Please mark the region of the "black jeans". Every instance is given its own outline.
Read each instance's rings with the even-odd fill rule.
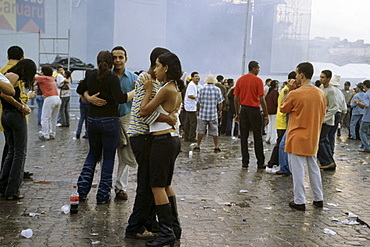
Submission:
[[[249,131],[252,130],[254,139],[254,148],[258,166],[263,166],[265,159],[263,151],[262,128],[262,121],[260,109],[259,107],[255,107],[245,106],[242,105],[240,111],[240,123],[241,141],[242,163],[243,167],[248,167],[250,159],[248,149],[248,145]]]
[[[27,137],[27,126],[25,116],[16,109],[3,109],[2,118],[2,124],[5,131],[7,140],[6,141],[9,149],[7,154],[1,171],[0,178],[0,193],[7,197],[17,196],[20,194],[19,189],[22,183],[23,179],[24,167],[26,155]]]
[[[138,164],[137,179],[137,186],[135,200],[134,204],[133,211],[129,219],[125,234],[133,236],[139,233],[142,234],[146,230],[145,226],[148,219],[151,218],[152,205],[154,204],[153,194],[149,185],[150,178],[149,167],[149,156],[152,144],[152,135],[138,135],[140,136],[130,137],[130,142],[132,150],[136,158]]]
[[[278,136],[276,145],[275,145],[271,154],[270,161],[269,160],[268,165],[271,169],[272,168],[274,164],[275,165],[279,166],[279,147],[283,136],[286,131],[286,130],[277,129],[277,132]]]

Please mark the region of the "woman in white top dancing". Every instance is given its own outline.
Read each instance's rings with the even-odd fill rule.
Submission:
[[[171,186],[172,179],[175,161],[180,151],[180,141],[177,132],[174,127],[162,122],[156,122],[149,126],[153,137],[152,147],[150,153],[149,171],[150,171],[150,184],[153,194],[155,202],[157,215],[159,220],[160,232],[159,236],[153,241],[147,242],[147,246],[161,246],[168,245],[173,246],[176,239],[180,239],[181,235],[181,228],[178,218],[175,194]],[[182,73],[180,60],[174,53],[166,53],[158,57],[154,71],[158,80],[165,83],[152,100],[150,100],[153,84],[149,75],[144,82],[146,93],[141,106],[140,111],[140,116],[148,116],[152,111],[157,111],[163,114],[168,114],[179,108],[182,101],[181,92],[185,84],[180,80]]]

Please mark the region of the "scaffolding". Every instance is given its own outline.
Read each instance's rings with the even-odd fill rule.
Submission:
[[[38,56],[38,65],[41,66],[41,56],[44,55],[46,56],[47,64],[53,64],[49,62],[49,58],[50,54],[55,56],[55,58],[59,56],[67,56],[68,60],[67,69],[70,70],[70,29],[68,29],[68,36],[65,38],[44,37],[41,37],[41,33],[39,29],[38,47],[39,51]],[[59,52],[59,42],[67,42],[67,51],[65,52]],[[44,41],[47,42],[47,41],[51,41],[52,42],[51,47],[49,45],[46,49]],[[43,51],[42,53],[42,49],[43,47]]]

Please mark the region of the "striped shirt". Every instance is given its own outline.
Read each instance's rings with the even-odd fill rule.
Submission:
[[[148,134],[150,133],[149,129],[149,125],[156,121],[156,120],[160,114],[155,111],[149,115],[145,117],[140,117],[140,107],[145,95],[145,91],[143,82],[144,80],[144,74],[148,75],[148,73],[144,72],[139,75],[139,76],[135,82],[135,91],[132,103],[131,112],[131,117],[129,127],[127,132],[129,136],[132,136]],[[153,99],[160,87],[159,83],[153,80],[153,87],[151,99]]]
[[[197,99],[197,103],[200,105],[199,118],[202,120],[208,121],[212,120],[217,119],[218,116],[217,111],[217,105],[223,102],[224,100],[220,89],[213,84],[206,84],[201,90],[200,88],[199,94]]]

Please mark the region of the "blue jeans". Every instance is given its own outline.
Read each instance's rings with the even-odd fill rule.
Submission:
[[[78,135],[80,135],[82,131],[82,127],[84,120],[85,122],[85,133],[89,132],[88,131],[88,126],[87,122],[88,117],[88,113],[90,106],[89,104],[80,104],[80,118],[78,123],[78,127],[76,133]]]
[[[227,114],[228,114],[227,117],[226,128],[225,132],[227,136],[231,136],[233,121],[235,117],[235,113],[228,111]],[[234,127],[233,136],[238,136],[238,129],[239,127],[237,122],[233,122],[235,123]]]
[[[265,157],[263,151],[262,128],[263,125],[262,120],[260,109],[259,107],[255,107],[245,106],[242,105],[240,111],[240,125],[241,141],[242,163],[242,167],[248,167],[249,163],[249,159],[248,144],[249,131],[252,130],[254,139],[254,148],[258,166],[264,165]]]
[[[27,141],[27,126],[25,116],[16,109],[3,109],[2,118],[2,123],[6,136],[7,140],[6,141],[9,149],[2,167],[0,175],[0,193],[7,197],[17,196],[20,194],[19,189],[22,183],[23,179],[24,167],[26,155]]]
[[[138,135],[140,136],[130,137],[130,142],[132,150],[136,158],[138,164],[137,179],[137,186],[135,200],[132,213],[129,219],[125,234],[128,235],[134,236],[138,233],[142,234],[146,230],[145,226],[147,221],[151,216],[152,207],[154,204],[153,194],[149,185],[150,178],[149,167],[149,156],[152,145],[152,135]]]
[[[362,121],[361,124],[360,129],[361,147],[363,149],[370,151],[370,148],[368,140],[369,130],[370,126],[370,122],[366,122]]]
[[[280,169],[282,172],[287,174],[290,173],[289,165],[288,160],[288,153],[284,152],[285,148],[286,136],[287,132],[286,130],[280,142],[279,149],[279,153],[278,157]]]
[[[326,124],[322,124],[322,127],[320,135],[319,144],[319,148],[317,156],[317,158],[320,162],[321,165],[324,166],[328,165],[334,162],[332,151],[329,141],[329,133],[332,128],[334,128],[334,126],[331,126]]]
[[[84,196],[88,194],[91,188],[96,164],[102,155],[101,176],[97,196],[97,201],[104,201],[110,199],[110,192],[112,185],[112,176],[114,165],[114,160],[119,137],[119,117],[89,117],[88,120],[89,129],[88,127],[89,143],[90,149],[77,183],[79,194]]]
[[[356,129],[357,123],[361,123],[362,119],[362,116],[364,115],[353,115],[351,116],[350,129],[350,137],[354,139],[356,139],[357,138],[356,133]]]
[[[36,100],[38,107],[38,125],[41,125],[41,121],[42,109],[44,101],[44,97],[41,95],[36,95]]]

